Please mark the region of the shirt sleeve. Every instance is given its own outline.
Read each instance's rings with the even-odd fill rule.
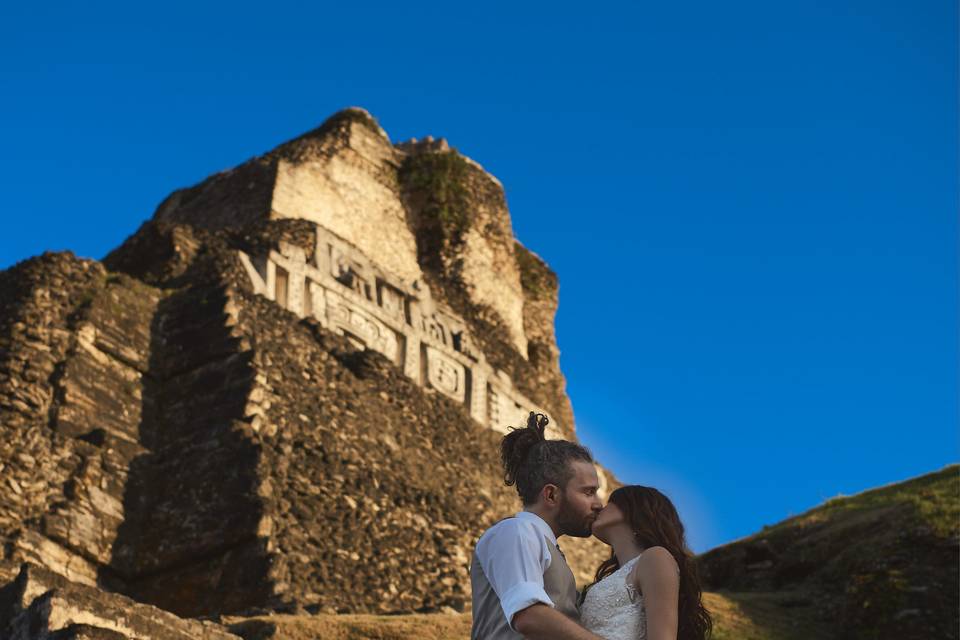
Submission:
[[[513,628],[513,618],[516,613],[536,603],[541,603],[555,607],[544,588],[543,576],[550,563],[551,558],[545,537],[535,530],[532,525],[515,519],[504,521],[490,531],[478,542],[477,555],[481,568],[499,599],[505,616],[511,628]]]

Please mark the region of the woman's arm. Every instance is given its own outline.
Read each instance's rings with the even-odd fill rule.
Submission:
[[[645,550],[632,571],[630,577],[634,585],[643,596],[646,613],[648,640],[676,640],[678,631],[679,573],[677,564],[668,550],[658,546]]]

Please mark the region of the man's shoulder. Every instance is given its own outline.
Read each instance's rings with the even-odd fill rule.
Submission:
[[[528,520],[516,517],[509,517],[499,521],[488,528],[480,537],[477,544],[478,548],[484,543],[494,540],[498,540],[517,536],[537,538],[541,537],[535,526]]]
[[[509,516],[498,521],[486,529],[480,538],[481,540],[488,537],[511,533],[516,533],[520,531],[525,531],[530,527],[529,523],[525,522],[521,519],[514,516]]]

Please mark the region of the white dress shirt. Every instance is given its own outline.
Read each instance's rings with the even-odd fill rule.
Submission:
[[[550,527],[543,519],[533,513],[522,511],[515,516],[496,523],[481,536],[476,545],[476,555],[486,577],[500,601],[506,619],[513,629],[513,616],[518,612],[536,603],[543,603],[551,607],[555,606],[545,591],[543,577],[551,562],[551,554],[547,544],[557,546],[557,539]]]

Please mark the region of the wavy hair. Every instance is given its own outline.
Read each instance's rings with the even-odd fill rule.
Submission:
[[[678,640],[705,640],[711,637],[713,624],[711,616],[703,605],[700,577],[685,539],[685,529],[673,504],[663,493],[651,487],[633,485],[617,488],[608,499],[621,510],[639,545],[645,549],[660,545],[668,550],[677,563],[680,572],[678,626]],[[611,557],[602,563],[597,569],[593,583],[584,589],[582,598],[590,587],[620,568],[616,555],[611,552]]]
[[[593,458],[589,450],[578,444],[563,440],[546,440],[545,430],[550,421],[545,415],[533,412],[529,413],[526,428],[513,428],[503,437],[500,448],[501,460],[504,470],[504,481],[507,486],[514,485],[525,507],[535,503],[540,492],[546,484],[554,484],[563,489],[574,474],[569,463],[576,460],[593,463]]]

